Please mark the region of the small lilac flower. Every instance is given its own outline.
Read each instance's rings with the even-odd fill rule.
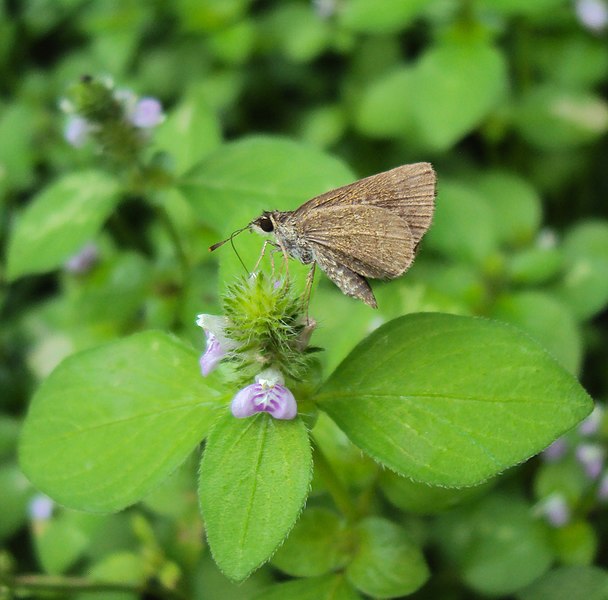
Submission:
[[[68,143],[74,147],[81,148],[89,139],[91,131],[95,128],[85,119],[77,115],[73,115],[69,117],[64,130],[64,137]]]
[[[196,323],[203,328],[206,338],[206,349],[200,360],[201,371],[203,376],[207,376],[212,371],[228,352],[236,348],[237,344],[225,335],[225,329],[228,324],[228,320],[224,317],[205,314],[198,315]]]
[[[284,379],[278,370],[270,368],[262,372],[255,377],[255,383],[248,385],[237,393],[231,403],[231,410],[233,415],[238,418],[245,418],[261,412],[268,412],[273,418],[287,420],[294,419],[297,414],[297,405],[293,394],[284,384]]]
[[[537,510],[548,522],[552,526],[557,528],[562,527],[570,521],[571,513],[570,508],[564,496],[559,493],[555,493],[544,500],[539,506]]]
[[[584,469],[587,476],[591,479],[597,479],[601,472],[603,467],[605,455],[603,448],[596,444],[587,444],[583,443],[578,445],[575,451],[575,456]]]
[[[336,0],[312,0],[313,8],[316,14],[322,19],[328,19],[335,14],[336,10]]]
[[[595,32],[602,32],[608,25],[608,5],[603,0],[577,0],[575,8],[576,14],[582,25]]]
[[[64,265],[65,270],[73,274],[78,275],[86,273],[94,266],[98,259],[99,255],[97,246],[93,243],[89,242],[76,254],[69,258]]]
[[[155,127],[161,123],[164,119],[164,115],[162,111],[162,105],[157,99],[149,97],[144,97],[139,100],[133,108],[133,112],[129,115],[129,119],[132,124],[139,128],[148,129]]]
[[[599,500],[604,502],[608,501],[608,472],[605,472],[600,479],[597,492],[597,496]]]
[[[556,462],[560,460],[566,453],[568,449],[569,444],[565,437],[561,437],[556,440],[542,452],[541,457],[545,462]]]
[[[597,433],[599,429],[602,422],[603,416],[603,409],[600,405],[596,405],[593,410],[591,414],[579,425],[579,433],[584,436],[589,436]]]
[[[28,511],[32,521],[46,521],[51,517],[55,503],[48,497],[42,494],[38,494],[33,497],[29,504]]]

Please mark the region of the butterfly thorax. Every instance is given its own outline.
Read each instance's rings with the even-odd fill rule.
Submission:
[[[259,233],[273,235],[279,248],[285,252],[290,256],[305,264],[310,264],[315,260],[313,252],[310,245],[300,233],[292,217],[294,211],[267,211],[251,223],[251,227]]]

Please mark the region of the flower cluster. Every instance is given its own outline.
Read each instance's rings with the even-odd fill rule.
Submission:
[[[578,472],[578,479],[584,482],[584,486],[600,502],[608,502],[608,471],[605,467],[606,450],[604,446],[599,439],[604,418],[605,409],[597,404],[594,410],[580,425],[577,431],[556,440],[541,455],[543,461],[549,465],[558,463],[566,464],[569,460],[573,470],[569,471],[570,475]],[[571,497],[571,490],[565,488],[561,490],[559,484],[549,495],[542,499],[537,507],[537,513],[543,516],[553,527],[562,527],[570,522],[575,502]]]
[[[311,367],[311,350],[307,346],[313,328],[305,317],[302,300],[293,294],[289,281],[275,282],[261,274],[257,274],[230,287],[223,301],[225,316],[200,314],[196,323],[203,328],[206,338],[206,348],[200,360],[201,373],[206,376],[223,361],[233,364],[233,376],[235,384],[241,387],[232,400],[231,409],[234,416],[241,419],[261,412],[266,412],[276,419],[294,419],[298,409],[294,394],[285,384],[285,379],[289,378],[295,382],[302,379]]]
[[[86,76],[69,90],[69,97],[61,100],[61,108],[68,116],[63,136],[72,146],[80,148],[90,141],[94,141],[102,153],[117,162],[135,161],[148,140],[152,130],[164,120],[164,116],[161,103],[156,98],[146,97],[138,98],[131,90],[116,89],[111,79],[97,79]]]

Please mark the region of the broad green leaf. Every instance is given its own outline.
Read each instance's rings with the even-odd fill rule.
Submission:
[[[555,288],[556,295],[569,306],[575,315],[582,319],[586,319],[596,314],[605,308],[608,303],[608,222],[598,220],[578,223],[566,235],[563,245],[563,251],[565,266],[565,273],[563,279]]]
[[[482,0],[481,4],[486,6],[490,10],[509,15],[530,15],[539,14],[544,15],[548,12],[564,6],[562,0],[535,0],[535,3],[528,0]]]
[[[535,189],[525,180],[510,172],[504,171],[490,171],[485,173],[475,181],[476,186],[491,208],[494,218],[494,228],[500,241],[510,244],[517,245],[531,241],[541,223],[542,214],[541,201]]]
[[[567,370],[575,374],[579,371],[582,358],[582,336],[571,310],[552,296],[544,293],[531,291],[510,294],[506,294],[498,298],[491,311],[491,317],[508,322],[527,331],[545,347]]]
[[[299,418],[292,421],[276,421],[265,413],[245,420],[236,419],[228,414],[215,425],[208,439],[201,465],[199,492],[208,541],[215,561],[226,576],[233,580],[240,581],[269,559],[290,531],[302,509],[308,493],[312,470],[311,450],[305,425]]]
[[[254,597],[255,600],[360,600],[361,596],[355,591],[342,574],[333,574],[315,578],[298,579],[273,585]]]
[[[314,507],[308,509],[304,512],[287,539],[272,559],[273,566],[294,577],[316,577],[337,570],[345,564],[348,558],[350,542],[344,521],[334,512],[327,509]]]
[[[371,137],[387,138],[402,137],[407,133],[412,123],[411,104],[417,101],[413,89],[412,67],[401,66],[396,69],[382,75],[365,87],[356,107],[355,118],[355,125],[359,131]]]
[[[160,332],[148,331],[66,358],[43,383],[35,395],[24,425],[20,446],[20,459],[24,471],[36,486],[60,503],[73,508],[97,512],[116,511],[144,497],[173,471],[205,436],[219,409],[223,409],[222,396],[216,389],[217,381],[212,377],[203,379],[200,374],[197,354],[177,340]]]
[[[594,566],[576,566],[574,567],[559,567],[549,572],[517,595],[517,600],[605,600],[608,596],[608,570]]]
[[[443,181],[440,187],[436,205],[436,211],[432,225],[423,243],[430,248],[439,251],[445,256],[455,261],[460,260],[467,262],[480,263],[496,250],[498,240],[497,238],[495,217],[491,209],[480,195],[473,189],[463,184],[450,181]]]
[[[305,201],[328,190],[351,182],[357,178],[343,162],[316,148],[283,138],[257,136],[224,145],[185,175],[182,185],[184,193],[198,212],[199,218],[224,235],[230,234],[236,225],[244,227],[264,210],[293,210]]]
[[[491,482],[474,487],[460,488],[452,488],[433,486],[413,481],[409,478],[400,476],[390,470],[385,470],[380,473],[379,484],[381,489],[391,503],[402,510],[411,513],[429,515],[442,512],[459,505],[467,502],[488,491]]]
[[[375,517],[370,517],[359,523],[356,527],[358,542],[354,559],[346,568],[347,579],[360,591],[375,598],[394,598],[411,594],[423,585],[429,576],[429,571],[421,550],[410,540],[406,531],[402,528],[387,520]]]
[[[77,252],[87,241],[94,237],[114,208],[119,198],[119,187],[114,179],[100,172],[86,171],[65,176],[51,184],[34,198],[17,221],[13,234],[9,241],[7,264],[7,278],[14,279],[23,275],[43,272],[58,267],[72,254]]]
[[[179,105],[171,112],[166,120],[154,134],[155,145],[166,152],[170,153],[175,163],[176,171],[179,175],[201,160],[219,145],[221,141],[221,132],[219,123],[216,115],[206,104],[201,93],[192,93]]]
[[[507,73],[503,55],[493,47],[477,40],[454,40],[432,47],[426,52],[415,67],[412,76],[412,88],[415,99],[412,104],[412,110],[420,141],[433,149],[444,150],[449,148],[467,134],[477,127],[500,102],[506,90],[507,82]]]
[[[406,315],[383,325],[357,346],[320,389],[318,402],[354,443],[378,461],[401,474],[432,485],[463,486],[474,485],[535,454],[590,413],[592,401],[577,381],[531,338],[513,327],[492,320],[435,313]]]
[[[524,96],[516,109],[515,122],[520,134],[530,143],[542,149],[551,150],[561,150],[571,147],[575,148],[595,140],[608,131],[608,103],[600,96],[584,91],[575,91],[550,85],[545,85],[530,89]]]
[[[367,0],[350,0],[340,5],[339,22],[344,27],[358,32],[369,33],[395,33],[402,30],[423,12],[431,0],[410,0],[406,2],[399,0],[376,0],[372,3]]]
[[[531,506],[517,496],[496,493],[486,497],[479,503],[456,510],[439,517],[436,527],[436,537],[442,549],[457,565],[466,584],[483,595],[504,596],[515,592],[526,586],[547,571],[553,559],[547,528],[535,518]]]

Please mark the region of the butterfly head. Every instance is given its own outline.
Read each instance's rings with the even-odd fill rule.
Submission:
[[[277,211],[264,211],[262,215],[251,222],[249,226],[252,230],[258,233],[263,234],[269,234],[275,232],[277,228],[277,218],[276,220]]]

